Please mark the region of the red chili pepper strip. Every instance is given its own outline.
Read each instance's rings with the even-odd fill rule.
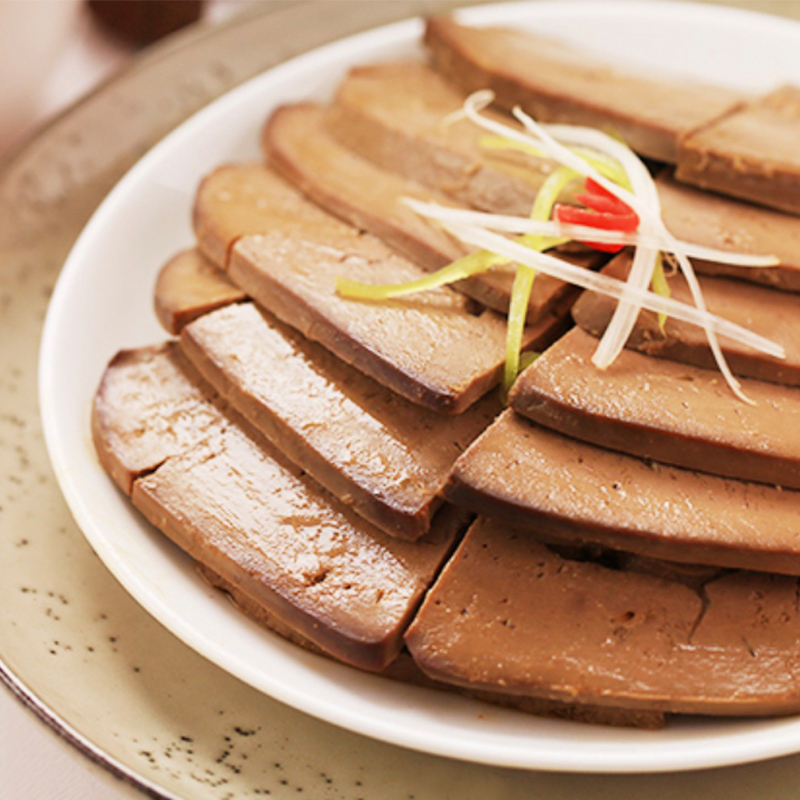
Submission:
[[[558,220],[564,223],[594,227],[606,230],[617,230],[623,232],[634,232],[638,226],[638,216],[632,212],[621,214],[605,212],[600,212],[590,208],[558,204],[555,208]]]
[[[631,211],[630,207],[621,200],[614,194],[590,177],[585,177],[584,186],[587,192],[594,195],[598,195],[606,198],[619,205],[619,211]]]
[[[589,193],[575,194],[575,199],[583,205],[596,211],[604,213],[624,215],[635,214],[626,204],[616,198],[608,198],[602,195]]]
[[[635,213],[628,205],[591,178],[587,177],[584,184],[586,191],[584,194],[576,195],[576,199],[580,202],[589,207],[601,211],[623,214]]]
[[[580,225],[624,232],[634,232],[639,224],[638,215],[624,202],[591,178],[587,177],[584,184],[586,192],[575,197],[585,208],[573,206],[557,205],[554,210],[554,218],[563,223]],[[623,249],[623,245],[616,245],[593,242],[583,242],[588,246],[606,252],[616,253]]]
[[[567,205],[557,204],[554,209],[554,218],[561,223],[578,225],[622,232],[634,232],[639,224],[638,216],[628,208],[627,213],[614,213],[597,211],[593,209]],[[585,241],[584,244],[600,251],[614,253],[621,251],[625,245],[591,242]]]

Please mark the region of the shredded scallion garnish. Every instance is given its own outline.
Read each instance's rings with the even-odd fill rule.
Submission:
[[[785,358],[782,347],[742,327],[709,313],[688,256],[753,267],[776,265],[775,257],[734,254],[681,242],[670,233],[662,221],[657,187],[644,164],[625,144],[595,129],[563,125],[542,126],[518,108],[513,112],[524,131],[480,114],[493,99],[492,92],[482,91],[467,97],[462,110],[448,119],[468,118],[492,134],[481,139],[481,146],[516,150],[541,158],[550,158],[561,164],[542,184],[528,219],[445,207],[406,198],[405,202],[423,216],[437,221],[452,235],[479,250],[420,280],[395,285],[373,286],[340,278],[335,288],[344,296],[378,300],[430,289],[470,277],[503,263],[516,262],[517,268],[509,306],[504,383],[506,390],[516,378],[522,361],[520,353],[531,290],[537,270],[561,280],[618,299],[617,307],[595,351],[593,362],[602,369],[610,365],[624,348],[642,307],[656,312],[663,331],[668,315],[703,328],[719,368],[735,395],[750,403],[728,365],[717,339],[721,334],[775,358]],[[633,244],[636,249],[626,281],[593,272],[542,252],[570,240],[596,242],[601,247]],[[561,215],[571,223],[597,223],[598,227],[549,220],[558,197],[567,185],[578,176],[586,177],[588,211]],[[663,266],[664,255],[679,265],[691,293],[694,307],[672,299]],[[492,230],[520,234],[513,241]]]
[[[645,233],[656,233],[664,237],[668,245],[666,249],[674,254],[680,266],[697,309],[703,312],[707,311],[701,289],[692,265],[675,239],[666,228],[661,217],[658,195],[654,182],[638,157],[623,144],[597,130],[572,126],[552,126],[549,132],[519,109],[515,109],[514,115],[545,149],[548,155],[574,168],[580,168],[581,164],[568,149],[553,137],[560,135],[568,142],[597,148],[618,159],[631,178],[634,192],[630,192],[613,184],[584,161],[582,173],[595,180],[636,211],[640,218],[640,224]],[[593,363],[602,368],[610,365],[625,345],[638,315],[638,307],[624,296],[620,301],[593,357]],[[657,252],[646,245],[636,249],[627,284],[630,288],[640,288],[651,281]],[[732,391],[744,402],[752,402],[742,391],[740,382],[733,374],[722,351],[717,334],[712,326],[706,325],[704,330],[717,365]]]

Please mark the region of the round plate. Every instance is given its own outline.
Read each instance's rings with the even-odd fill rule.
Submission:
[[[427,752],[496,765],[557,770],[602,772],[678,770],[742,762],[800,750],[800,720],[680,720],[657,732],[601,728],[532,717],[366,675],[298,649],[250,622],[197,577],[189,560],[139,517],[101,468],[92,449],[89,427],[90,402],[103,370],[114,351],[164,339],[151,309],[155,272],[171,255],[192,243],[190,213],[193,193],[201,177],[223,162],[258,158],[258,132],[270,110],[281,102],[328,98],[347,68],[354,64],[420,54],[421,21],[410,21],[385,27],[329,45],[275,68],[226,95],[190,119],[162,141],[127,174],[94,215],[67,259],[48,310],[40,356],[40,401],[45,436],[55,473],[72,513],[97,554],[133,597],[170,631],[218,666],[263,692],[309,714],[367,736]],[[467,22],[525,26],[573,40],[618,59],[664,68],[679,51],[682,73],[758,91],[788,80],[800,82],[800,27],[787,21],[720,8],[666,3],[585,3],[517,3],[469,9],[462,14]]]

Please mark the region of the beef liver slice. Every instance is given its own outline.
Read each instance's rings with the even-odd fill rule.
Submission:
[[[515,410],[527,417],[570,436],[627,453],[709,473],[800,489],[800,389],[743,378],[742,388],[753,404],[747,404],[733,394],[718,371],[703,369],[626,350],[605,370],[599,370],[590,362],[598,340],[577,327],[564,336],[522,374],[512,390],[510,401]]]
[[[386,536],[339,503],[264,442],[250,435],[241,425],[231,425],[213,441],[165,462],[160,468],[134,482],[133,503],[156,526],[186,551],[266,608],[296,632],[340,660],[370,670],[382,670],[400,651],[403,631],[442,560],[446,557],[462,520],[449,506],[443,509],[426,538],[414,544]]]
[[[293,630],[341,660],[375,671],[387,666],[402,646],[402,633],[427,588],[463,526],[464,515],[446,504],[438,513],[428,534],[417,542],[405,542],[382,533],[332,497],[300,469],[292,465],[242,419],[214,401],[212,393],[199,387],[192,396],[182,370],[174,365],[182,358],[174,343],[162,348],[146,348],[119,356],[111,364],[99,392],[102,423],[95,428],[95,438],[104,464],[104,452],[118,457],[133,477],[131,500],[148,519],[189,554],[261,604]],[[150,446],[153,436],[163,443],[160,447]]]
[[[343,501],[386,532],[406,539],[418,539],[427,529],[440,500],[440,490],[455,459],[500,411],[500,401],[492,394],[460,415],[446,416],[420,407],[398,396],[249,303],[225,308],[200,318],[185,328],[181,340],[185,351],[201,374],[280,450]]]
[[[385,170],[380,170],[335,140],[326,129],[326,108],[309,103],[282,106],[272,114],[264,128],[263,148],[269,163],[316,203],[359,228],[370,232],[388,242],[399,251],[429,270],[437,269],[465,254],[465,249],[440,229],[430,225],[410,209],[397,202],[403,196],[452,205],[445,198]]]
[[[765,381],[795,386],[800,385],[800,295],[777,291],[732,279],[704,276],[701,281],[705,301],[710,311],[770,339],[783,347],[786,355],[783,360],[768,356],[721,336],[720,343],[731,367],[736,374]],[[716,365],[703,328],[670,317],[661,328],[657,314],[642,309],[626,346],[652,356],[662,357],[714,370]],[[572,307],[572,315],[579,326],[596,337],[602,335],[617,306],[616,300],[597,293],[584,292]],[[690,305],[694,304],[684,277],[678,273],[667,276],[671,297]],[[626,251],[603,269],[604,274],[621,279],[627,278],[632,258]]]
[[[701,648],[720,647],[724,657],[720,658],[709,673],[712,680],[722,686],[727,682],[732,693],[743,685],[762,688],[762,692],[774,694],[777,705],[783,693],[787,702],[796,692],[800,655],[792,647],[797,641],[796,633],[798,621],[797,598],[798,588],[796,580],[788,580],[783,576],[738,572],[723,577],[705,586],[707,608],[694,633],[692,643]],[[734,662],[741,667],[741,686],[728,666]],[[785,707],[782,703],[773,713],[781,713]]]
[[[156,314],[161,324],[169,333],[176,334],[190,321],[217,308],[245,300],[247,295],[230,282],[224,272],[207,259],[196,248],[181,252],[171,259],[159,270],[154,295],[154,303]]]
[[[398,300],[372,303],[343,298],[336,293],[335,280],[340,277],[375,283],[396,283],[419,279],[426,273],[373,236],[365,234],[320,209],[274,172],[256,167],[251,182],[256,183],[263,235],[236,236],[226,270],[232,281],[257,302],[309,338],[320,341],[340,357],[415,402],[448,413],[459,413],[496,384],[503,360],[505,321],[493,312],[476,313],[473,302],[446,287]],[[559,321],[548,317],[525,341],[537,340],[543,330],[549,332]],[[224,171],[235,186],[242,169],[235,168]],[[216,191],[229,192],[216,183]]]
[[[706,585],[706,598],[683,584],[631,571],[610,569],[591,562],[565,560],[531,537],[494,520],[478,519],[430,592],[405,638],[419,666],[435,679],[507,693],[693,714],[790,714],[800,709],[800,647],[797,640],[796,579],[739,572]]]
[[[197,374],[176,343],[172,342],[162,345],[119,352],[107,366],[93,401],[92,414],[92,429],[95,446],[101,462],[123,491],[130,494],[134,479],[154,469],[167,458],[180,452],[217,431],[220,416],[213,411],[209,401],[214,397],[214,391],[197,383]]]
[[[469,120],[450,121],[446,118],[461,108],[465,96],[426,64],[408,61],[354,67],[339,86],[329,120],[330,132],[350,149],[385,169],[439,191],[466,205],[490,212],[527,216],[541,185],[553,168],[552,162],[527,157],[512,151],[486,149],[479,144],[486,132]],[[511,118],[492,115],[505,124],[517,126]]]
[[[343,298],[334,290],[337,277],[378,284],[397,283],[420,278],[420,272],[414,265],[385,249],[381,242],[343,225],[337,238],[325,235],[315,226],[309,226],[302,237],[280,228],[265,236],[242,238],[234,248],[229,273],[234,282],[268,310],[312,340],[318,341],[339,357],[411,401],[440,412],[460,413],[497,384],[504,357],[505,320],[489,310],[473,316],[466,297],[445,288],[390,301],[370,302]]]
[[[579,47],[519,30],[469,27],[457,23],[450,18],[436,17],[428,21],[425,38],[434,66],[465,92],[491,88],[500,106],[510,109],[518,105],[540,121],[582,124],[616,132],[636,151],[647,157],[675,163],[680,132],[691,130],[719,116],[740,102],[741,95],[722,88],[646,72],[633,64],[626,70],[605,62]]]
[[[786,85],[683,137],[680,142],[676,174],[679,180],[796,214],[800,214],[800,157],[797,146],[800,135],[800,87]]]
[[[656,178],[663,218],[668,229],[678,238],[693,243],[718,249],[751,254],[775,256],[780,262],[777,266],[759,268],[743,267],[696,259],[692,260],[697,272],[709,275],[727,275],[789,291],[800,292],[800,226],[795,216],[698,189],[675,181],[673,171],[663,171]]]
[[[451,206],[454,202],[440,194],[374,165],[337,142],[329,133],[325,109],[308,104],[282,107],[272,116],[265,128],[264,146],[270,162],[313,200],[334,214],[382,239],[399,252],[429,271],[436,270],[466,254],[467,250],[437,226],[430,224],[402,203],[402,198],[407,197]],[[512,265],[498,265],[490,271],[459,282],[457,288],[490,308],[504,312],[508,310],[515,269]],[[574,299],[573,291],[566,283],[541,274],[535,282],[529,303],[528,320],[534,322]],[[591,265],[597,261],[595,254],[580,253],[569,257],[578,264]]]
[[[509,409],[457,460],[445,491],[445,497],[478,513],[497,516],[552,539],[595,545],[671,561],[800,575],[800,496],[795,492],[758,484],[738,481],[649,462],[562,436],[532,423]]]

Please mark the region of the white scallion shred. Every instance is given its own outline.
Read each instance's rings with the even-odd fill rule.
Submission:
[[[421,216],[440,221],[482,227],[495,231],[519,234],[529,234],[573,240],[588,240],[609,244],[632,245],[645,245],[657,248],[668,254],[669,241],[660,235],[647,236],[638,231],[631,233],[602,229],[550,220],[546,221],[445,206],[408,197],[402,201]],[[715,249],[678,240],[678,244],[689,257],[749,268],[759,268],[775,266],[781,262],[773,255],[745,254]]]
[[[724,319],[705,310],[647,290],[628,286],[626,282],[584,268],[545,253],[538,253],[505,237],[482,228],[443,222],[443,227],[454,236],[466,243],[503,256],[509,260],[528,265],[540,272],[588,290],[619,299],[626,293],[644,308],[712,331],[775,358],[786,358],[782,346],[748,329]]]

